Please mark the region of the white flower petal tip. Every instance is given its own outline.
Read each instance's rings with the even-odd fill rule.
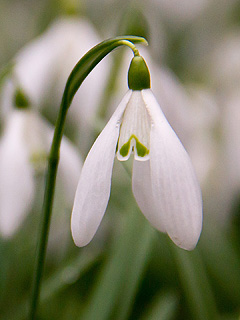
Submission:
[[[120,126],[120,121],[130,96],[130,91],[125,96],[113,115],[93,145],[84,163],[81,173],[75,197],[72,214],[71,225],[72,236],[76,245],[80,247],[87,245],[91,241],[99,226],[105,212],[108,202],[110,194],[112,170],[116,149]]]
[[[193,199],[189,202],[186,196],[185,201],[186,199],[185,210],[182,211],[175,214],[182,216],[182,221],[173,221],[176,223],[172,223],[172,228],[168,230],[168,234],[174,243],[181,248],[189,251],[193,250],[196,246],[198,242],[201,233],[202,227],[202,216],[203,218],[202,209],[202,204],[201,195],[199,191],[195,188],[196,189],[191,191],[198,193],[196,199],[192,193]]]
[[[198,182],[190,159],[185,149],[167,121],[153,95],[150,90],[144,90],[142,94],[152,121],[152,125],[150,143],[150,161],[153,196],[156,205],[162,218],[163,224],[166,231],[175,244],[184,249],[191,250],[196,246],[202,229],[202,199],[200,187]]]

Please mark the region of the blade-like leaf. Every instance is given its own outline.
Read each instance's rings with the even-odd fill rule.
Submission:
[[[178,305],[178,298],[176,294],[172,292],[164,292],[157,296],[154,300],[150,307],[148,308],[146,313],[141,317],[141,320],[160,320],[158,319],[165,320],[171,320],[175,319],[177,311]]]
[[[111,254],[106,264],[101,273],[94,292],[90,299],[85,312],[80,318],[81,319],[89,320],[96,319],[100,320],[113,319],[125,319],[131,309],[138,285],[141,280],[149,255],[154,233],[155,232],[149,225],[138,211],[136,212],[127,212],[130,214],[125,217],[125,229],[116,240],[112,247]],[[112,316],[114,312],[114,317]]]
[[[176,267],[178,271],[180,280],[183,290],[185,294],[185,298],[188,305],[189,309],[192,314],[193,319],[200,320],[204,320],[208,319],[215,320],[219,319],[215,302],[214,296],[207,277],[205,267],[202,261],[201,256],[197,248],[193,252],[188,252],[175,246],[174,244],[169,242],[172,249],[176,264]]]
[[[209,221],[207,221],[202,238],[200,242],[200,247],[204,261],[207,267],[212,278],[220,289],[225,295],[229,299],[235,304],[239,307],[240,295],[240,260],[236,249],[231,241],[230,237],[228,238],[225,230],[221,230],[221,228],[215,224],[214,225]]]
[[[43,282],[41,297],[40,303],[43,304],[55,295],[61,291],[67,288],[73,284],[82,276],[98,261],[100,257],[100,253],[92,254],[86,252],[79,256],[62,268],[55,273],[48,279]],[[1,319],[6,320],[18,320],[25,319],[28,311],[29,302],[27,297],[18,308],[16,311],[9,311],[9,313],[3,316]]]

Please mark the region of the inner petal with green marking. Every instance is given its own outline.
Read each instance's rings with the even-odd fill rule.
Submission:
[[[144,102],[142,96],[141,91],[133,91],[130,99],[126,107],[122,120],[118,142],[117,155],[118,160],[123,161],[128,160],[133,151],[135,159],[140,161],[144,161],[149,159],[150,144],[150,134],[151,124],[149,116]]]

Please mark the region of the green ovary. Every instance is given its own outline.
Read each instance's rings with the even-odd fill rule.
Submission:
[[[139,141],[135,135],[131,135],[131,136],[127,142],[122,146],[119,152],[122,157],[126,157],[127,156],[129,152],[131,139],[135,139],[136,143],[136,150],[139,157],[143,157],[148,154],[149,154],[149,150],[141,143]]]

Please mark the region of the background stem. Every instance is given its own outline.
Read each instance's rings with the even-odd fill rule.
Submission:
[[[58,163],[58,159],[51,159],[50,157],[46,184],[46,189],[44,201],[42,222],[41,225],[40,234],[37,252],[35,272],[34,275],[34,281],[32,297],[30,311],[30,315],[29,319],[33,320],[35,318],[38,301],[39,299],[40,287],[43,271],[45,261],[47,244],[51,217],[53,202],[54,193],[56,178],[57,169]]]
[[[59,153],[61,141],[62,138],[64,125],[68,108],[62,102],[56,124],[54,134],[52,145],[50,152],[48,163],[48,168],[43,206],[42,217],[36,259],[36,263],[35,267],[33,289],[31,302],[30,309],[30,315],[29,319],[34,320],[36,316],[36,312],[40,293],[40,286],[44,268],[46,253],[52,211],[57,171],[59,160]]]

